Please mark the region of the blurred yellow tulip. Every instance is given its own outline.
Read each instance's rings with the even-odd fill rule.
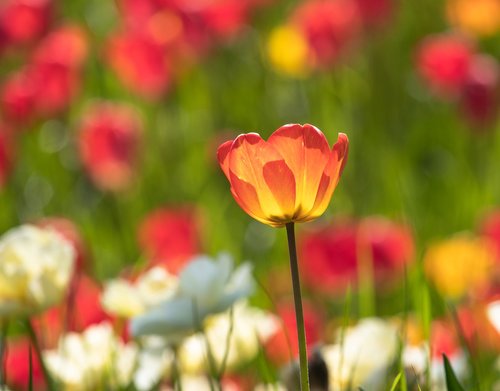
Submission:
[[[500,0],[449,0],[447,7],[447,16],[451,24],[463,31],[471,34],[475,36],[490,36],[500,31]]]

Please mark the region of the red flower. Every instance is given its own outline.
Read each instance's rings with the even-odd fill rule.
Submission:
[[[68,295],[65,302],[58,306],[54,307],[37,317],[34,324],[44,348],[55,348],[60,337],[66,332],[72,331],[77,332],[81,332],[91,325],[100,323],[111,318],[104,311],[100,303],[101,290],[100,286],[91,278],[83,274],[74,277]]]
[[[2,108],[6,117],[20,124],[25,124],[37,116],[46,116],[58,113],[66,108],[78,92],[80,83],[80,68],[86,55],[86,42],[85,37],[81,29],[75,26],[61,27],[47,36],[39,45],[35,51],[32,61],[23,69],[9,76],[2,90]]]
[[[35,113],[36,109],[35,99],[36,87],[29,72],[23,70],[9,75],[2,88],[1,94],[2,110],[5,117],[14,122],[22,125],[32,119]]]
[[[358,8],[354,2],[349,0],[337,0],[333,1],[323,0],[309,0],[299,5],[292,16],[292,21],[303,33],[309,43],[311,54],[311,62],[313,66],[322,67],[328,67],[334,64],[339,58],[352,44],[356,39],[358,35],[360,26],[360,17]]]
[[[361,17],[364,25],[369,28],[373,27],[382,26],[386,24],[392,16],[394,5],[392,0],[355,0],[360,12]]]
[[[4,33],[8,41],[13,45],[29,43],[41,37],[47,31],[50,24],[52,11],[52,0],[39,0],[35,1],[25,0],[3,0],[0,6],[0,28]]]
[[[181,270],[188,260],[200,252],[199,238],[200,236],[198,218],[194,210],[187,208],[174,209],[172,208],[162,208],[154,211],[147,215],[140,225],[138,235],[139,243],[143,251],[150,259],[154,265],[164,265],[170,272],[175,273]]]
[[[281,319],[282,323],[274,335],[269,338],[265,343],[264,347],[268,358],[276,365],[280,366],[285,364],[298,355],[298,342],[295,313],[293,303],[278,306],[278,315]],[[323,325],[323,318],[319,312],[308,302],[303,302],[304,319],[304,323],[306,335],[306,341],[309,355],[311,353],[310,349],[321,340]]]
[[[497,261],[500,262],[500,208],[489,212],[484,218],[481,223],[479,230],[482,235],[491,240],[491,242],[495,247],[497,251]]]
[[[129,89],[150,99],[156,99],[166,91],[170,83],[170,66],[168,62],[164,47],[147,35],[139,33],[126,32],[115,36],[110,40],[107,50],[106,56],[111,66],[121,80]]]
[[[136,112],[131,107],[119,104],[107,102],[101,102],[94,105],[84,113],[82,122],[80,127],[79,142],[80,155],[84,166],[94,183],[103,190],[118,191],[127,187],[131,184],[136,167],[139,151],[139,144],[141,140],[142,124]]]
[[[10,129],[4,124],[0,123],[0,187],[3,187],[6,183],[8,177],[12,169],[13,159],[13,147],[10,134]]]
[[[29,350],[31,344],[27,337],[19,337],[14,339],[8,339],[5,360],[5,365],[7,376],[7,383],[9,387],[18,390],[28,390],[29,382]],[[33,347],[31,345],[32,367],[32,376],[34,389],[41,390],[45,388],[44,378],[41,366]]]
[[[420,45],[417,54],[417,67],[418,71],[433,92],[442,97],[446,98],[456,96],[462,89],[466,81],[474,52],[472,44],[460,36],[449,34],[443,34],[427,37]]]
[[[327,293],[333,293],[342,292],[347,285],[357,282],[360,262],[364,259],[372,262],[375,277],[382,281],[389,277],[399,275],[405,264],[412,259],[414,248],[412,236],[408,228],[381,218],[368,218],[358,223],[350,222],[339,223],[329,226],[305,232],[299,239],[299,261],[301,265],[301,275],[304,283],[312,290]]]
[[[493,124],[497,118],[500,101],[499,91],[499,66],[497,61],[492,57],[484,55],[476,55],[472,61],[462,90],[461,99],[461,112],[472,126],[480,129],[485,128]]]

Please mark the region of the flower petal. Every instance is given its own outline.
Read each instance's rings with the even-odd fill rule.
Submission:
[[[230,179],[229,170],[229,162],[228,155],[231,149],[234,140],[230,140],[220,145],[217,151],[217,157],[221,168],[228,180]]]
[[[268,142],[274,146],[283,157],[295,176],[296,184],[296,202],[295,207],[296,211],[308,212],[313,208],[316,198],[316,191],[319,186],[323,172],[329,160],[331,152],[327,141],[323,133],[314,126],[307,124],[303,126],[296,124],[290,124],[282,127],[275,131],[270,137]]]
[[[339,133],[337,143],[333,146],[329,161],[322,175],[318,190],[316,194],[316,199],[313,207],[306,221],[317,217],[324,213],[328,205],[345,166],[348,154],[348,139],[346,135],[342,133]]]
[[[291,170],[286,165],[283,158],[275,148],[266,142],[255,132],[238,136],[232,145],[229,155],[230,181],[232,186],[240,201],[248,207],[256,211],[256,194],[258,203],[263,214],[260,218],[271,220],[278,220],[290,212],[290,201],[285,198],[295,194],[295,184],[290,179]],[[286,180],[278,181],[269,169],[274,167],[279,169],[282,174],[286,176]],[[264,168],[269,162],[274,164],[267,166],[265,175]],[[286,185],[287,189],[282,189],[281,185]],[[283,163],[274,163],[279,161]]]

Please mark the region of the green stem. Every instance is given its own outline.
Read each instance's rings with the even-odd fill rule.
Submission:
[[[309,391],[308,362],[304,321],[299,275],[296,246],[295,242],[294,223],[287,223],[286,226],[289,251],[291,273],[294,299],[296,319],[299,348],[300,375],[301,391]]]
[[[0,387],[4,387],[6,383],[6,372],[5,355],[7,343],[8,325],[9,325],[7,320],[1,321],[0,342]]]
[[[31,322],[28,318],[26,321],[26,327],[32,344],[41,367],[46,383],[48,391],[55,391],[54,385],[51,377],[44,362],[42,352],[35,331]]]

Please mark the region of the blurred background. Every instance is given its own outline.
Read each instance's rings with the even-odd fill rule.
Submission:
[[[500,346],[496,311],[496,332],[483,310],[499,300],[500,200],[500,132],[498,119],[500,75],[500,0],[307,0],[301,1],[261,0],[1,0],[0,5],[0,226],[2,232],[25,222],[57,228],[73,241],[79,252],[79,271],[100,281],[159,264],[176,273],[194,254],[229,251],[237,261],[251,260],[262,287],[252,301],[265,308],[290,299],[285,232],[253,221],[235,203],[216,159],[217,146],[243,132],[258,132],[265,138],[285,123],[312,123],[323,131],[332,146],[341,131],[350,137],[349,161],[327,212],[320,220],[298,227],[299,254],[305,293],[314,314],[339,324],[348,294],[350,317],[411,315],[431,329],[432,319],[469,319],[460,323],[474,335],[493,335],[480,344],[474,365],[484,380],[483,390],[491,389],[495,377],[494,362]],[[319,329],[329,329],[325,321]]]

